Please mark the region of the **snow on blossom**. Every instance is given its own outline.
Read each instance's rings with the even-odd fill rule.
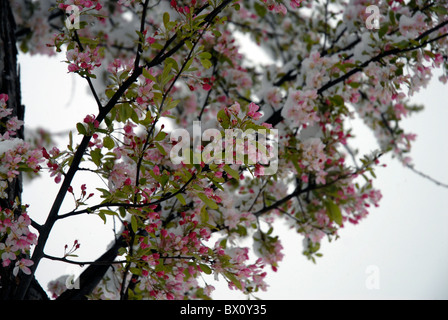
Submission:
[[[223,210],[224,224],[226,226],[232,229],[236,228],[240,221],[240,216],[238,212],[232,209],[228,210]]]
[[[7,102],[9,98],[7,94],[0,94],[0,119],[8,117],[12,112],[12,109],[8,108],[7,107]]]
[[[278,263],[283,259],[284,255],[282,252],[283,248],[281,241],[277,238],[268,237],[265,235],[261,235],[261,231],[257,231],[254,236],[254,253],[256,253],[264,263],[270,264],[273,270],[273,271],[277,271]]]
[[[314,173],[317,177],[316,182],[324,184],[327,173],[325,170],[325,163],[327,159],[325,152],[325,146],[322,142],[320,138],[310,138],[300,144],[300,148],[302,151],[302,155],[299,161],[300,166],[304,168],[306,171]]]
[[[18,145],[19,145],[25,142],[21,139],[17,138],[12,138],[14,139],[4,140],[0,140],[0,156],[8,151],[10,151],[16,149]]]
[[[320,243],[321,240],[325,237],[325,233],[321,230],[317,228],[311,228],[311,230],[310,231],[306,233],[306,237],[312,241],[314,243]]]
[[[55,299],[61,295],[67,288],[66,284],[69,276],[67,275],[62,275],[56,279],[49,282],[47,286],[48,291],[51,293],[51,298]]]
[[[319,121],[319,117],[315,109],[315,105],[314,100],[317,99],[317,90],[300,91],[302,90],[295,91],[290,89],[287,99],[281,112],[282,117],[286,119],[293,127],[299,127],[305,125],[312,125],[316,122]]]
[[[269,88],[271,89],[266,90],[265,97],[266,101],[271,104],[274,108],[274,109],[278,109],[280,106],[280,102],[281,104],[282,97],[280,89],[276,87]]]
[[[399,22],[399,29],[401,34],[407,38],[410,39],[416,38],[427,26],[425,21],[426,19],[426,15],[421,12],[417,12],[416,14],[411,17],[404,15],[401,16]]]
[[[110,189],[114,190],[119,188],[124,185],[128,185],[135,184],[136,171],[136,167],[130,164],[123,162],[119,162],[115,164],[113,169],[110,174],[109,179],[109,185]]]

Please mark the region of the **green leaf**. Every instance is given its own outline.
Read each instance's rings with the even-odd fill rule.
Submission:
[[[170,110],[176,107],[180,101],[181,100],[172,100],[170,97],[170,101],[169,101],[164,109],[166,111]]]
[[[202,65],[205,69],[210,69],[208,68],[212,67],[212,62],[211,64],[210,60],[206,59],[201,59],[200,61]]]
[[[221,109],[217,114],[217,119],[218,121],[224,129],[225,129],[229,128],[230,124],[230,119],[228,115],[227,114],[224,109]]]
[[[163,17],[163,23],[166,29],[168,29],[168,24],[170,20],[170,16],[168,12],[164,12]]]
[[[129,270],[132,274],[138,275],[142,275],[141,269],[133,267],[130,267]]]
[[[113,139],[111,137],[107,136],[103,139],[103,146],[110,150],[114,148],[115,144]]]
[[[254,8],[257,14],[262,18],[267,14],[267,10],[265,6],[260,4],[256,2],[254,4]]]
[[[240,177],[238,172],[230,167],[229,165],[224,165],[223,170],[224,168],[224,171],[232,177],[237,180],[239,180]]]
[[[71,151],[73,151],[73,135],[72,131],[69,131],[69,142],[68,149]]]
[[[152,80],[154,82],[156,82],[156,80],[154,76],[150,74],[150,72],[145,68],[143,68],[142,71],[142,75],[146,78]]]
[[[179,67],[177,61],[174,59],[170,57],[169,57],[165,59],[166,63],[171,64],[174,69],[178,72],[179,71]]]
[[[333,97],[328,98],[336,105],[338,106],[342,106],[344,105],[344,101],[343,97],[339,95],[336,95]]]
[[[197,196],[208,206],[212,209],[216,210],[217,208],[218,210],[218,205],[212,200],[207,197],[204,193],[198,193]]]
[[[336,222],[340,227],[342,224],[342,214],[340,209],[333,201],[329,200],[330,201],[326,201],[325,203],[327,210],[327,214],[330,219],[330,220]]]
[[[212,274],[212,271],[210,267],[204,264],[199,264],[200,269],[205,273],[208,275]]]
[[[181,193],[177,193],[179,194],[176,194],[176,198],[179,200],[181,204],[185,206],[186,205],[186,201],[182,194]]]
[[[156,141],[160,141],[164,140],[167,135],[168,134],[162,131],[161,131],[156,135],[155,139]]]
[[[101,212],[101,210],[98,214],[98,215],[103,221],[105,225],[107,221],[104,213],[105,212]]]
[[[120,217],[124,219],[126,216],[126,211],[124,207],[119,207],[119,211]]]
[[[138,225],[137,218],[133,215],[131,218],[131,227],[133,232],[136,233],[138,229]]]
[[[448,10],[445,7],[441,6],[435,6],[437,7],[432,7],[430,10],[437,13],[442,15],[446,15],[448,14]]]
[[[384,23],[381,28],[380,28],[378,32],[379,38],[383,38],[386,33],[387,33],[389,29],[389,25],[390,24]]]
[[[208,52],[203,52],[198,55],[199,59],[207,59],[207,60],[211,59],[212,55]]]
[[[171,74],[171,71],[173,68],[171,63],[166,63],[166,64],[162,73],[160,77],[161,77],[161,83],[162,87],[166,85],[166,84],[175,76]]]
[[[396,46],[400,49],[405,49],[408,45],[409,47],[409,41],[405,40],[403,40],[399,42],[394,45]]]
[[[201,209],[200,214],[201,221],[205,224],[206,223],[209,221],[209,215],[206,209],[206,208],[205,204]]]
[[[87,131],[85,127],[82,123],[77,123],[76,126],[77,129],[79,134],[82,135],[87,135]]]
[[[242,290],[242,286],[240,282],[233,274],[229,272],[226,272],[224,273],[227,278],[239,289]]]
[[[361,83],[355,82],[352,82],[348,83],[349,86],[355,89],[359,88],[361,85]]]
[[[111,215],[113,216],[118,214],[114,211],[108,210],[101,210],[100,209],[99,214],[104,215]]]
[[[396,23],[395,15],[393,11],[391,9],[389,12],[389,18],[392,25],[395,25]]]
[[[102,163],[101,160],[103,156],[101,152],[101,149],[97,148],[93,150],[92,150],[90,154],[93,162],[99,167],[100,167]]]
[[[166,156],[167,154],[166,150],[157,142],[156,141],[155,145],[157,149],[158,149],[161,154]]]

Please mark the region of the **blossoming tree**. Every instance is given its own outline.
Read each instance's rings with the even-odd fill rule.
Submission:
[[[412,169],[409,153],[415,135],[402,129],[401,120],[422,109],[409,103],[409,98],[428,83],[435,67],[445,70],[439,81],[446,81],[448,34],[448,1],[396,0],[261,0],[73,0],[13,1],[1,0],[1,18],[0,147],[0,294],[3,299],[47,298],[34,276],[42,258],[87,266],[78,280],[55,279],[48,288],[56,299],[203,299],[211,297],[214,287],[203,280],[209,275],[226,280],[230,288],[249,294],[268,289],[265,280],[267,266],[275,270],[284,254],[280,240],[273,229],[273,221],[283,219],[291,225],[291,231],[303,235],[303,253],[313,261],[319,256],[320,241],[325,238],[334,239],[345,224],[356,224],[368,215],[370,206],[378,206],[382,193],[374,187],[374,170],[383,154],[390,153]],[[45,139],[29,141],[23,134],[23,115],[15,56],[15,43],[24,53],[54,55],[57,51],[66,53],[67,72],[76,74],[87,82],[95,102],[83,122],[75,123],[68,134],[66,148],[58,147]],[[109,247],[95,262],[78,261],[75,253],[81,244],[77,241],[59,257],[48,255],[45,250],[55,223],[80,215],[96,215],[106,222],[113,220],[117,226]],[[33,208],[21,202],[21,174],[50,175],[59,188],[45,222],[41,225],[33,220]],[[355,134],[348,123],[357,114],[376,136],[380,149],[365,155],[356,155],[352,143]],[[243,56],[234,34],[246,34],[273,59],[271,65],[250,64],[257,56]],[[73,179],[82,172],[101,177],[102,184],[83,184],[80,191],[73,187]],[[213,130],[214,139],[193,133],[194,122]],[[252,132],[245,141],[236,135],[225,141],[219,140],[228,130]],[[192,139],[184,135],[181,139],[172,133],[180,128],[192,134]],[[251,240],[254,249],[239,245],[239,239]],[[62,203],[71,201],[72,211],[61,212]],[[182,151],[181,161],[173,161],[173,149]],[[262,130],[270,143],[261,143]],[[220,154],[229,150],[230,156],[223,160]]]

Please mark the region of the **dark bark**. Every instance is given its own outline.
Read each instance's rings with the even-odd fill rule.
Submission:
[[[20,74],[18,69],[17,58],[18,53],[16,45],[16,27],[12,11],[8,0],[0,0],[0,93],[8,94],[9,99],[6,105],[13,110],[11,117],[17,116],[18,119],[23,121],[25,109],[21,102]],[[12,273],[15,263],[11,263],[7,268],[0,265],[0,300],[6,300],[13,299],[17,290],[20,281],[20,277],[15,277]],[[21,201],[22,187],[22,176],[21,174],[8,183],[7,195],[7,199],[0,198],[0,207],[3,209],[13,209],[13,205],[16,200]],[[30,288],[25,296],[25,299],[32,300],[47,300],[48,298],[45,292],[33,276]],[[24,139],[24,132],[23,127],[17,132],[17,138]],[[0,126],[0,134],[5,133],[5,129]],[[21,215],[20,210],[16,210],[15,215]],[[4,121],[8,119],[1,119]]]

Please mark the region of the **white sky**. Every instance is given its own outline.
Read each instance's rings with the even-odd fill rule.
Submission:
[[[269,273],[267,281],[270,286],[269,291],[256,295],[264,299],[448,299],[448,190],[422,178],[389,157],[384,157],[382,162],[388,164],[387,168],[377,169],[376,185],[384,195],[379,208],[372,209],[369,217],[356,226],[348,225],[340,231],[341,238],[331,243],[323,242],[322,249],[323,256],[314,264],[302,256],[302,238],[293,231],[279,229],[283,243],[285,256],[278,271]],[[66,64],[59,62],[63,58],[31,57],[22,55],[20,59],[22,82],[22,99],[26,107],[26,125],[33,127],[39,126],[49,128],[54,132],[62,132],[72,128],[88,114],[97,114],[96,105],[88,93],[83,80],[67,74]],[[448,184],[447,160],[448,156],[448,128],[447,87],[434,82],[426,91],[414,97],[415,102],[425,103],[426,111],[405,122],[405,127],[418,135],[412,154],[416,168]],[[96,216],[89,216],[82,219],[75,218],[59,223],[51,234],[46,253],[62,257],[64,244],[71,245],[76,238],[82,243],[79,252],[81,260],[94,260],[102,253],[111,240],[110,226],[104,226],[102,220]],[[29,210],[31,217],[39,223],[43,223],[59,186],[40,178],[24,188],[23,201],[31,205]],[[38,268],[37,277],[45,289],[47,282],[63,274],[79,272],[79,268],[51,261],[43,260]],[[215,299],[230,299],[245,298],[227,289],[222,279],[218,284],[214,295]],[[370,270],[375,270],[379,289],[369,289],[365,283],[369,280]],[[365,145],[375,144],[369,132],[364,130]],[[65,210],[70,211],[72,202],[66,201]],[[76,181],[77,185],[83,184],[82,177]],[[62,142],[66,144],[69,138],[63,138]]]

